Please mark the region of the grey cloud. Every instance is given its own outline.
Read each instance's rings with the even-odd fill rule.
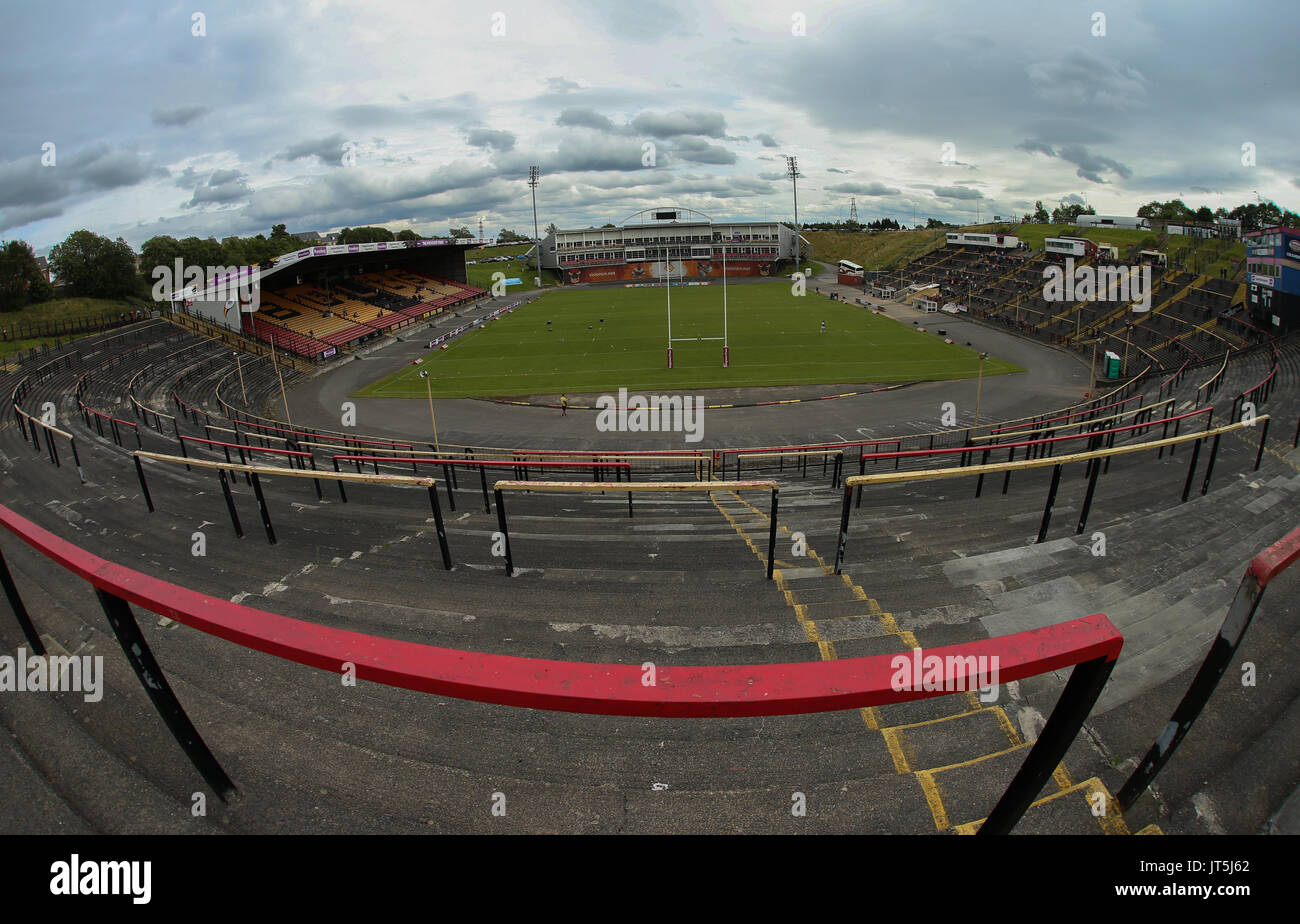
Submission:
[[[642,162],[643,151],[640,143],[630,139],[624,140],[597,137],[581,139],[565,139],[559,144],[555,155],[544,162],[548,169],[562,171],[603,171],[644,169]]]
[[[1133,175],[1131,169],[1112,158],[1092,153],[1085,146],[1072,144],[1060,147],[1059,156],[1063,159],[1074,164],[1078,167],[1076,174],[1080,177],[1096,183],[1105,183],[1100,174],[1106,171],[1112,171],[1122,178],[1127,179]]]
[[[1028,140],[1024,140],[1017,144],[1015,148],[1031,153],[1042,153],[1050,157],[1055,157],[1056,153],[1054,148],[1040,141]]]
[[[60,173],[58,166],[43,166],[38,155],[28,157],[0,165],[0,207],[7,210],[14,206],[30,207],[54,202],[68,194],[70,190],[67,174]]]
[[[0,231],[22,226],[33,222],[60,216],[64,211],[61,205],[54,203],[37,205],[0,208]]]
[[[150,177],[159,175],[160,169],[151,167],[137,152],[119,148],[112,148],[106,144],[100,144],[74,153],[54,169],[67,169],[73,172],[73,180],[94,191],[103,191],[126,186],[133,186]]]
[[[634,129],[645,134],[660,138],[669,138],[684,135],[698,135],[720,139],[725,136],[725,118],[721,112],[701,110],[678,110],[670,113],[650,112],[643,112],[630,122]]]
[[[337,165],[341,164],[342,147],[346,140],[342,133],[335,133],[327,137],[305,140],[292,145],[284,152],[283,157],[290,161],[312,157],[317,157],[321,162]]]
[[[557,125],[567,127],[584,127],[606,132],[611,132],[615,130],[613,122],[608,118],[592,109],[583,107],[572,107],[562,110],[556,121]]]
[[[565,93],[574,90],[581,89],[580,84],[562,77],[549,77],[544,81],[551,92],[558,93]]]
[[[483,111],[476,98],[470,93],[462,93],[455,96],[428,102],[398,106],[377,103],[351,104],[334,109],[332,115],[348,127],[355,129],[417,124],[426,124],[434,119],[463,120]]]
[[[507,152],[514,148],[516,141],[516,135],[512,132],[506,130],[472,129],[467,133],[467,142],[472,146],[495,150],[501,152]]]
[[[154,124],[164,127],[185,127],[210,111],[209,107],[196,105],[171,109],[154,109],[151,114],[151,118]]]
[[[1030,85],[1036,96],[1050,103],[1068,106],[1132,109],[1144,105],[1147,94],[1147,78],[1136,68],[1120,64],[1101,55],[1072,50],[1049,60],[1031,63],[1026,69]]]
[[[967,186],[951,186],[947,187],[933,187],[934,196],[941,198],[964,200],[972,200],[985,198],[981,191]]]
[[[1077,166],[1076,176],[1100,184],[1107,183],[1100,174],[1110,171],[1124,179],[1129,179],[1132,175],[1131,169],[1113,158],[1091,152],[1086,146],[1076,143],[1063,144],[1058,148],[1041,140],[1027,139],[1017,144],[1015,148],[1032,153],[1041,153],[1053,158],[1059,158]]]
[[[755,140],[759,141],[763,147],[777,147],[779,143],[770,133],[759,133],[754,136]]]
[[[719,145],[711,144],[699,138],[683,138],[673,143],[672,154],[684,161],[705,164],[734,164],[737,160],[736,155]]]
[[[419,200],[456,191],[481,188],[502,174],[499,168],[461,162],[454,162],[429,171],[394,174],[378,174],[352,169],[344,169],[313,177],[309,181],[270,187],[256,191],[246,212],[259,226],[267,220],[303,221],[337,213],[350,213],[370,209],[372,214],[412,205]]]
[[[207,179],[194,187],[190,200],[182,204],[182,208],[193,208],[206,205],[220,205],[245,199],[252,193],[246,181],[246,175],[238,169],[229,168],[213,171]],[[194,172],[187,170],[186,174],[192,177]]]
[[[844,183],[836,184],[825,187],[826,191],[867,196],[881,196],[898,194],[900,189],[888,187],[878,181],[869,183]]]
[[[136,152],[101,144],[66,154],[58,154],[55,165],[42,165],[38,154],[0,165],[0,208],[6,209],[7,228],[62,213],[62,208],[51,213],[54,204],[71,195],[92,192],[100,192],[136,185],[152,177],[166,174],[166,170],[152,166]],[[14,216],[26,215],[21,222]]]

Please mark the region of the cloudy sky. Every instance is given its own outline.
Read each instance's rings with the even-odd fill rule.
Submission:
[[[801,221],[846,219],[853,196],[861,219],[931,217],[961,222],[1083,199],[1103,214],[1131,214],[1145,201],[1175,197],[1217,208],[1262,198],[1296,210],[1300,200],[1300,63],[1295,0],[1078,2],[875,0],[853,3],[669,0],[275,2],[5,3],[0,13],[0,237],[26,239],[40,252],[82,227],[140,244],[155,234],[216,236],[265,232],[281,221],[295,232],[374,224],[444,234],[451,224],[532,231],[528,166],[540,164],[539,221],[567,227],[620,221],[639,209],[674,203],[714,217],[791,217],[793,203],[783,155],[798,157]]]

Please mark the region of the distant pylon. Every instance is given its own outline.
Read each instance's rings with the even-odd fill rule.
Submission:
[[[851,223],[858,223],[858,214],[856,206],[856,198],[851,196],[850,214],[849,219]]]

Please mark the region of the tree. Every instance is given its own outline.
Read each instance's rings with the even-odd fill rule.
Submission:
[[[449,232],[449,236],[453,239],[460,239],[467,238],[471,239],[475,236],[466,228],[462,227],[452,227]]]
[[[194,266],[206,268],[206,267],[223,265],[224,255],[222,246],[213,238],[203,239],[193,236],[179,240],[180,255],[186,267]]]
[[[302,246],[302,242],[287,232],[285,223],[272,226],[269,242],[274,257],[297,250]]]
[[[61,243],[52,248],[49,257],[49,264],[53,273],[68,286],[71,293],[76,296],[111,298],[134,293],[139,287],[135,267],[134,252],[124,239],[119,238],[115,241],[83,229],[72,233]]]
[[[1050,219],[1050,215],[1045,208],[1041,200],[1035,201],[1035,209],[1032,220],[1036,223],[1048,223]]]
[[[558,227],[553,223],[549,223],[544,230],[544,235],[549,235],[554,234],[558,232]]]
[[[145,241],[141,249],[141,269],[146,278],[151,278],[156,267],[168,267],[174,275],[175,271],[175,259],[182,257],[182,251],[180,243],[173,237],[165,235],[153,237]]]
[[[531,242],[531,238],[517,234],[514,231],[502,228],[496,239],[498,243],[522,243]]]
[[[391,242],[395,240],[394,234],[386,228],[369,226],[357,228],[345,228],[339,235],[339,244],[353,244],[379,242]]]
[[[25,241],[13,240],[0,248],[0,311],[13,311],[22,309],[27,305],[49,300],[53,295],[52,287],[47,280],[31,247]]]
[[[1208,223],[1212,222],[1215,216],[1212,210],[1207,206],[1202,206],[1195,211],[1195,220],[1199,222]]]
[[[1136,217],[1177,222],[1187,221],[1194,218],[1194,212],[1180,199],[1173,199],[1166,202],[1152,201],[1138,209]]]
[[[1094,209],[1090,206],[1086,208],[1081,205],[1073,203],[1062,203],[1053,210],[1051,220],[1053,224],[1074,224],[1080,214],[1096,214]]]
[[[401,241],[417,241],[421,239],[417,233],[409,229],[405,229],[397,233],[396,240]]]

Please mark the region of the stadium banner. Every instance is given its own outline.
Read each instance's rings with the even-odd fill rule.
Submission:
[[[570,267],[563,270],[565,283],[572,284],[600,282],[626,282],[647,281],[659,279],[685,280],[693,277],[699,279],[722,279],[722,265],[720,260],[683,260],[679,261],[633,263],[620,265],[583,268]],[[737,260],[729,258],[727,262],[727,277],[760,276],[771,276],[775,269],[775,262],[767,260]]]
[[[623,288],[659,288],[671,286],[673,287],[696,286],[708,286],[714,284],[710,281],[678,281],[666,282],[660,282],[624,283]]]

